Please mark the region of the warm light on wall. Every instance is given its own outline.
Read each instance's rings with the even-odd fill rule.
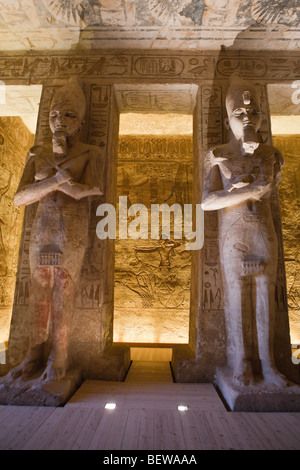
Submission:
[[[193,116],[186,114],[152,114],[124,113],[120,115],[119,135],[160,135],[164,134],[173,135],[192,135],[193,123]]]
[[[299,231],[300,227],[299,218],[300,184],[300,166],[299,157],[300,135],[300,124],[299,122],[298,135],[275,135],[273,129],[273,143],[281,152],[285,162],[282,169],[282,179],[279,184],[278,189],[281,212],[282,231],[285,261],[285,269],[287,292],[287,300],[289,315],[290,339],[292,344],[300,344],[300,308],[299,279],[300,275],[299,260]],[[292,124],[292,122],[295,116],[288,116]]]
[[[169,241],[158,238],[152,238],[151,233],[143,238],[133,239],[127,238],[115,240],[115,253],[114,320],[113,338],[114,342],[167,344],[187,344],[189,339],[190,282],[191,274],[191,254],[186,248],[186,238],[173,237],[172,230],[174,226],[171,221],[170,226]],[[143,204],[150,215],[152,204],[162,205],[166,200],[168,205],[178,204],[181,208],[192,201],[193,167],[193,149],[191,136],[150,136],[120,136],[118,162],[118,197],[126,195],[128,206],[138,203]],[[132,217],[127,215],[127,225],[132,222]],[[148,227],[152,228],[151,219]],[[145,117],[140,114],[140,120]],[[166,122],[168,115],[164,115]]]
[[[33,145],[33,136],[28,130],[19,116],[7,117],[0,117],[0,230],[0,330],[0,342],[4,342],[8,340],[9,336],[11,315],[15,289],[19,247],[22,230],[22,224],[24,209],[14,206],[14,196],[20,181],[28,149]],[[27,302],[28,297],[26,293],[27,289],[24,288],[19,297],[19,302]],[[0,115],[5,111],[1,108]],[[17,105],[14,113],[18,112]]]
[[[273,135],[291,135],[300,134],[300,115],[292,115],[288,116],[282,115],[283,116],[277,115],[273,116],[271,116],[271,126]]]

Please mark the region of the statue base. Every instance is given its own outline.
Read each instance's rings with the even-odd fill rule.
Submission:
[[[217,371],[215,383],[218,390],[231,411],[246,412],[300,412],[300,386],[296,384],[282,388],[271,383],[258,383],[257,385],[241,386],[235,385],[232,380],[232,371],[222,369]]]
[[[41,375],[28,380],[21,377],[16,379],[14,379],[8,375],[0,379],[0,405],[7,405],[32,406],[45,406],[56,407],[63,406],[75,392],[82,383],[81,371],[77,370],[70,370],[65,378],[57,381],[53,380],[43,380]]]

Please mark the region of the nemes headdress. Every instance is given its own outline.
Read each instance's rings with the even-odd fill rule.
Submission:
[[[85,95],[83,91],[83,84],[81,80],[78,76],[72,76],[66,84],[62,87],[57,90],[52,100],[51,108],[55,105],[62,103],[69,102],[73,110],[77,113],[81,121],[83,121],[85,116],[86,108],[86,100]]]

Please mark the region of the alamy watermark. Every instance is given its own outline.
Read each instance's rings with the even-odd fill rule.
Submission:
[[[0,105],[2,104],[6,104],[6,86],[4,81],[0,80]]]
[[[6,364],[6,344],[4,342],[0,342],[0,364]]]
[[[119,196],[118,214],[113,204],[106,203],[99,205],[96,212],[97,216],[103,217],[98,223],[96,229],[96,233],[99,239],[144,239],[171,239],[171,232],[174,239],[186,239],[186,250],[198,250],[203,247],[204,239],[204,214],[200,204],[186,204],[182,205],[175,203],[170,206],[166,203],[160,204],[151,204],[150,213],[147,207],[143,204],[139,203],[133,204],[128,208],[127,201],[127,196]],[[118,226],[118,238],[117,235],[117,224]]]
[[[294,105],[300,104],[300,80],[296,80],[292,83],[291,87],[296,89],[292,94],[291,99]]]

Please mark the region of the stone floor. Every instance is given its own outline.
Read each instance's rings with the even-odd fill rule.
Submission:
[[[251,413],[229,412],[224,405],[211,384],[174,384],[168,362],[154,362],[134,361],[124,382],[85,381],[64,407],[54,408],[50,407],[0,406],[0,449],[57,450],[150,450],[222,450],[228,449],[271,450],[300,449],[300,413]],[[105,403],[116,403],[116,409],[105,409]],[[184,405],[189,408],[185,411],[178,411],[178,405]]]

